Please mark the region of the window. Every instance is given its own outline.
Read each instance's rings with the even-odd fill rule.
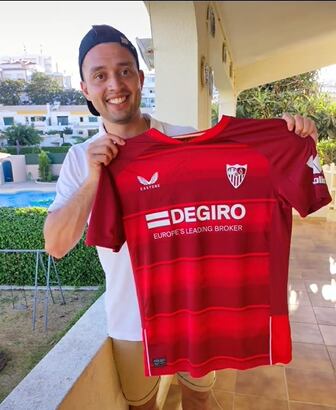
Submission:
[[[66,125],[70,125],[69,124],[68,116],[57,116],[57,124],[62,126]]]
[[[31,122],[43,122],[47,119],[46,118],[45,116],[34,116],[36,117],[31,117]]]
[[[90,137],[96,134],[96,132],[97,134],[99,130],[97,129],[91,129],[93,130],[88,130],[88,136]]]
[[[4,124],[5,126],[9,126],[14,125],[14,117],[5,117],[3,118]]]
[[[89,118],[88,116],[89,122],[98,122],[98,119],[95,115],[94,117],[90,116]]]
[[[80,122],[84,122],[84,118],[82,117],[80,117]]]

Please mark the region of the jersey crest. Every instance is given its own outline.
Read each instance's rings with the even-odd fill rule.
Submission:
[[[238,188],[242,183],[245,178],[247,171],[247,164],[243,165],[238,164],[232,165],[227,164],[226,166],[226,170],[227,176],[230,182],[234,188]]]

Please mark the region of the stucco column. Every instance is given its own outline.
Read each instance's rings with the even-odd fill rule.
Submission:
[[[236,115],[236,107],[237,99],[232,89],[221,89],[223,90],[219,90],[219,118],[223,115],[237,116]]]
[[[226,40],[217,11],[212,2],[202,2],[150,1],[145,3],[150,16],[152,36],[154,49],[154,58],[156,81],[156,117],[161,120],[181,125],[190,125],[200,129],[205,129],[211,126],[211,98],[209,77],[203,71],[214,74],[214,82],[220,93],[220,114],[235,115],[235,104],[234,85],[230,56],[228,51],[225,62],[222,58],[222,45]],[[209,23],[209,6],[213,12],[217,27],[216,32],[212,34]]]
[[[219,93],[219,119],[223,114],[235,116],[236,110],[235,73],[235,69],[229,44],[220,14],[216,2],[203,2],[195,2],[196,17],[197,21],[199,49],[205,56],[205,62],[213,76],[213,81],[215,86]]]
[[[209,116],[206,112],[206,121],[199,118],[199,95],[200,91],[199,68],[200,59],[198,49],[198,42],[194,3],[188,2],[162,1],[164,2],[150,1],[145,3],[150,16],[152,36],[154,49],[154,56],[156,83],[156,110],[155,114],[158,119],[175,124],[193,126],[197,128],[207,127]]]

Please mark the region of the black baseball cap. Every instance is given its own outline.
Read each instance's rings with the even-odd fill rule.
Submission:
[[[81,79],[83,80],[82,65],[85,57],[88,52],[94,47],[99,44],[104,43],[108,43],[113,42],[118,43],[122,46],[128,49],[134,57],[136,61],[137,67],[139,71],[139,61],[137,51],[133,44],[129,41],[125,35],[113,27],[108,25],[93,25],[91,30],[84,36],[80,44],[79,51],[79,67]],[[91,101],[86,100],[89,109],[92,114],[96,116],[100,116],[99,112],[95,109]]]

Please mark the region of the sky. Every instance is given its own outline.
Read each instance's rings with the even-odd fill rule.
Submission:
[[[0,55],[21,55],[26,47],[27,53],[40,53],[42,48],[43,55],[51,55],[55,70],[58,63],[58,70],[72,76],[72,86],[79,89],[78,56],[78,49],[80,41],[93,24],[109,24],[123,32],[136,47],[135,38],[151,38],[150,21],[145,5],[142,1],[47,1],[43,2],[37,1],[0,1],[0,8],[1,21],[0,28]],[[330,82],[336,83],[336,65],[322,70],[322,78]],[[141,68],[146,72],[147,68],[139,54]]]
[[[323,80],[323,81],[331,83],[336,84],[336,64],[326,67],[325,66],[322,70],[321,68],[320,76]]]
[[[78,56],[78,48],[82,38],[94,24],[108,24],[113,26],[124,33],[136,47],[135,37],[150,38],[151,34],[149,17],[143,1],[47,1],[43,2],[37,1],[0,1],[0,8],[1,21],[0,28],[0,55],[21,55],[26,47],[27,53],[39,54],[41,49],[43,54],[52,56],[54,68],[57,61],[59,71],[72,76],[72,86],[79,89]],[[141,68],[148,71],[146,67],[139,54]]]

